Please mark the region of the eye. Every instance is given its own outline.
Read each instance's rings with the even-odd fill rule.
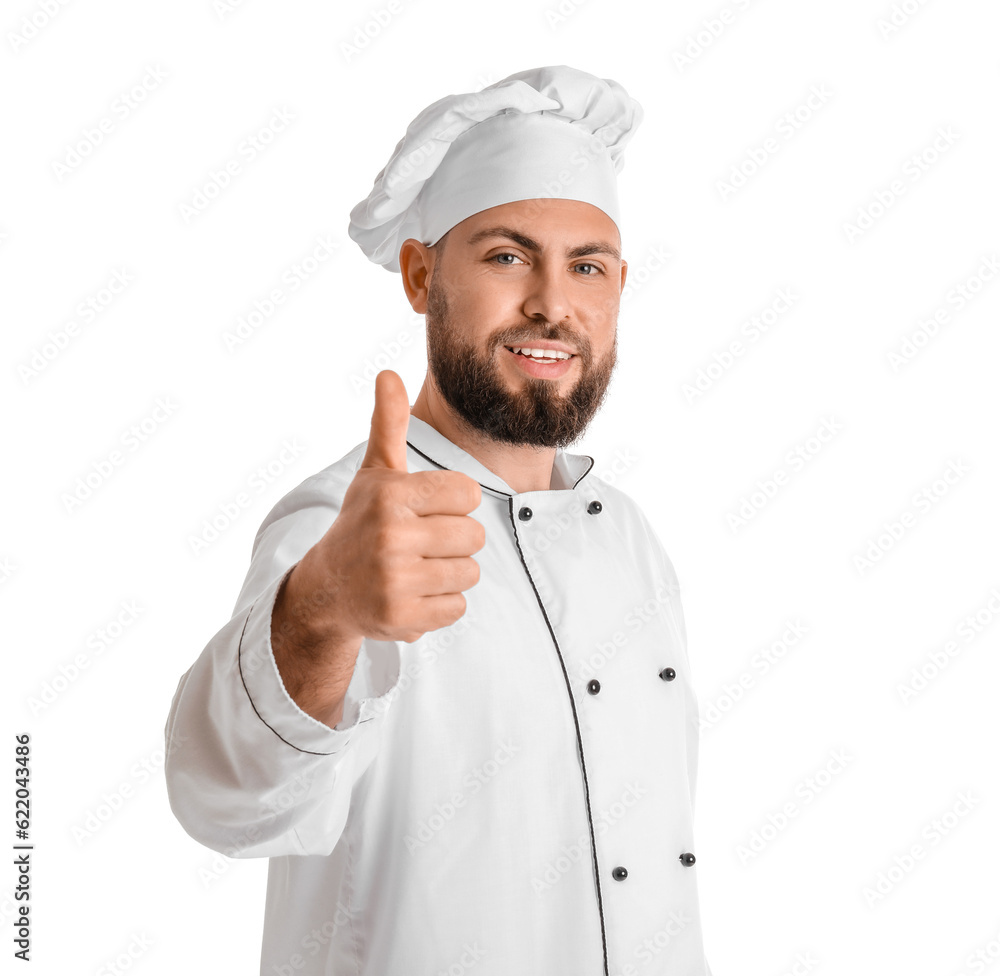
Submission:
[[[589,263],[582,263],[574,266],[577,268],[590,268],[595,269],[598,274],[605,274],[602,268],[595,264]],[[584,276],[595,276],[589,273]]]
[[[522,260],[518,256],[510,252],[502,252],[491,256],[488,260],[491,261],[495,261],[499,258],[512,258],[518,261]],[[513,262],[500,261],[499,263],[503,266],[513,266]]]

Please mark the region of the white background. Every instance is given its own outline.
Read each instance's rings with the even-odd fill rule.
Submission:
[[[475,90],[529,66],[565,63],[620,82],[646,109],[620,179],[631,290],[620,314],[620,363],[606,406],[577,446],[649,513],[680,577],[695,681],[705,720],[695,822],[706,951],[716,976],[800,973],[1000,974],[996,619],[1000,606],[997,431],[998,205],[998,7],[988,1],[672,3],[665,11],[639,0],[481,4],[427,0],[363,3],[70,2],[48,16],[41,0],[4,4],[0,56],[3,127],[0,239],[4,523],[0,535],[0,600],[7,657],[2,706],[10,798],[15,732],[32,734],[34,973],[96,973],[120,956],[139,974],[257,973],[266,861],[229,861],[190,840],[169,811],[162,774],[163,727],[177,680],[232,612],[258,525],[282,494],[368,437],[375,369],[390,364],[414,400],[425,373],[423,319],[408,308],[398,277],[370,263],[346,235],[347,221],[415,114],[442,95]],[[231,349],[223,339],[277,286],[287,299]],[[249,503],[199,552],[191,542],[242,490]],[[251,160],[239,151],[279,110],[295,117]],[[119,272],[132,282],[88,320],[76,310]],[[291,291],[286,277],[326,236],[338,246]],[[754,339],[744,324],[769,308],[783,288],[795,302]],[[0,876],[4,955],[11,953],[12,868]],[[233,158],[242,170],[199,211],[196,197]],[[99,654],[96,634],[122,615],[128,622]],[[66,500],[87,476],[101,483],[78,505]],[[900,692],[923,667],[927,682],[905,702]],[[734,192],[721,188],[741,164],[750,174]],[[117,448],[120,462],[102,482],[96,470]],[[114,125],[98,142],[86,134],[107,117]],[[700,396],[684,395],[704,369]],[[125,433],[147,421],[142,443]]]

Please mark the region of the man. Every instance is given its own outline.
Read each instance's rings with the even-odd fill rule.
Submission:
[[[396,372],[378,373],[369,439],[286,495],[263,521],[235,614],[180,681],[167,725],[167,779],[172,809],[192,837],[231,857],[270,857],[261,973],[420,976],[440,973],[711,976],[702,947],[692,829],[699,727],[675,572],[647,519],[627,495],[591,473],[594,459],[563,450],[583,433],[605,395],[615,365],[618,303],[628,268],[620,256],[616,175],[642,109],[617,84],[562,65],[520,72],[477,93],[442,98],[414,119],[367,199],[354,209],[349,233],[371,259],[400,274],[411,307],[427,316],[428,375],[412,409]]]

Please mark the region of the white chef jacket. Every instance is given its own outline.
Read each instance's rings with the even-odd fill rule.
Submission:
[[[260,974],[268,976],[513,976],[711,976],[702,943],[692,822],[698,750],[698,706],[690,679],[685,628],[674,569],[648,520],[629,496],[592,473],[593,458],[556,450],[550,489],[519,493],[423,420],[409,416],[407,470],[462,470],[482,486],[481,504],[471,513],[486,529],[478,583],[465,592],[467,611],[457,622],[410,642],[363,640],[341,721],[332,729],[300,710],[283,687],[270,646],[270,618],[277,589],[289,569],[326,533],[366,452],[367,440],[289,492],[267,515],[255,539],[251,564],[231,620],[214,636],[179,682],[166,725],[166,778],[172,810],[192,838],[230,857],[270,857]]]

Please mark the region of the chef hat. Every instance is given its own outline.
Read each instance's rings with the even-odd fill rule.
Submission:
[[[402,242],[412,237],[431,247],[451,228],[474,213],[506,203],[534,198],[556,198],[585,201],[601,209],[618,224],[617,174],[624,166],[623,150],[644,115],[641,107],[619,84],[564,65],[534,68],[515,73],[477,92],[446,96],[428,106],[410,123],[368,196],[351,210],[348,233],[370,259],[390,271],[399,272],[398,255]]]

